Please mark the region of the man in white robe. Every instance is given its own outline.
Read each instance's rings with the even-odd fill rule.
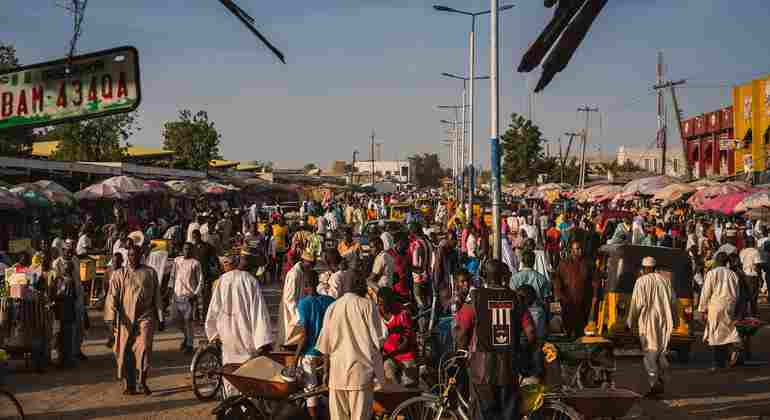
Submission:
[[[707,273],[701,293],[698,311],[701,313],[701,317],[707,321],[703,339],[707,344],[713,348],[713,365],[710,372],[716,372],[718,368],[726,368],[729,346],[740,342],[740,338],[735,325],[735,308],[738,298],[740,287],[739,279],[736,273],[726,267],[728,256],[724,253],[717,253],[715,257],[715,268]]]
[[[328,379],[330,418],[336,420],[366,420],[371,419],[375,380],[380,384],[384,384],[384,365],[380,348],[383,340],[382,322],[376,304],[361,296],[359,289],[365,289],[362,284],[349,279],[344,287],[345,293],[326,310],[323,325],[315,348],[325,356]]]
[[[315,254],[306,250],[302,255],[300,260],[287,272],[284,283],[281,300],[279,306],[279,329],[277,339],[278,344],[285,347],[292,347],[298,345],[302,337],[298,309],[298,301],[304,297],[304,281],[306,274],[312,270],[315,264]]]
[[[222,341],[223,364],[243,363],[266,352],[272,342],[270,316],[267,305],[263,297],[258,281],[248,271],[248,264],[246,259],[242,258],[237,269],[227,272],[221,276],[217,287],[213,290],[213,294],[206,318],[205,329],[208,341]],[[226,396],[237,394],[237,392],[225,379],[224,383]]]
[[[645,257],[642,262],[644,274],[636,281],[633,291],[627,322],[627,326],[630,330],[635,324],[638,328],[642,349],[644,353],[644,366],[647,373],[650,387],[647,397],[658,397],[664,392],[663,376],[668,365],[665,354],[674,326],[674,316],[676,309],[676,297],[670,279],[663,276],[655,271],[656,261],[651,257]]]

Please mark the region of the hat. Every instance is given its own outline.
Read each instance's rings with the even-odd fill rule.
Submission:
[[[233,265],[231,264],[235,264],[235,256],[231,255],[224,255],[219,257],[219,260],[222,265],[228,264]]]
[[[64,249],[71,250],[74,248],[75,244],[73,240],[71,239],[67,239],[64,243]]]
[[[309,262],[315,262],[315,255],[311,252],[307,250],[306,250],[302,253],[301,258],[301,259]]]
[[[145,237],[143,233],[142,232],[137,230],[138,231],[131,232],[128,236],[128,237],[134,244],[138,246],[142,246],[143,245],[145,241]]]
[[[656,262],[655,258],[649,256],[642,259],[642,266],[645,267],[649,267],[651,268],[656,266]]]

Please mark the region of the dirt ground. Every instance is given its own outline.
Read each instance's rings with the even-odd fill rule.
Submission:
[[[114,357],[105,346],[105,329],[96,328],[100,314],[92,312],[94,327],[84,348],[90,359],[75,370],[61,370],[54,368],[43,374],[36,374],[22,362],[13,362],[12,366],[15,371],[6,381],[22,404],[30,420],[74,419],[172,419],[210,418],[214,403],[204,403],[197,401],[190,389],[190,357],[177,351],[182,335],[171,326],[165,332],[156,334],[151,376],[149,384],[155,393],[151,396],[123,396],[121,386],[115,379]],[[770,419],[770,331],[770,327],[764,327],[754,340],[754,364],[710,375],[707,371],[712,355],[699,339],[690,363],[686,365],[674,364],[670,372],[665,401],[640,401],[625,418],[632,419]],[[619,363],[616,378],[617,386],[645,393],[646,387],[641,362],[638,358],[624,358]],[[769,311],[767,305],[763,309],[764,319],[768,320]],[[277,291],[269,291],[272,305]]]

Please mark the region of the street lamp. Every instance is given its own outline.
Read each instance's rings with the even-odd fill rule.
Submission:
[[[457,130],[458,120],[450,120],[442,119],[440,122],[451,126],[452,138],[451,160],[452,162],[452,178],[455,185],[455,198],[460,196],[461,187],[459,174],[461,169],[460,150],[462,143],[460,136],[458,134]],[[447,109],[452,107],[443,107]]]
[[[490,77],[493,86],[492,90],[494,98],[492,101],[496,104],[497,98],[495,93],[498,89],[497,74],[497,41],[497,28],[498,12],[511,9],[515,6],[509,5],[498,6],[498,0],[492,0],[490,10],[475,12],[470,12],[441,5],[433,5],[434,10],[442,12],[454,13],[471,17],[472,24],[469,36],[470,51],[469,52],[469,76],[470,84],[468,93],[470,113],[469,122],[470,139],[469,146],[469,158],[471,170],[470,179],[470,193],[469,208],[471,208],[475,186],[474,131],[474,118],[475,110],[474,105],[475,97],[474,92],[475,78],[475,34],[476,18],[483,15],[491,14],[491,21],[492,25],[490,29],[492,33],[491,38],[496,39],[490,52],[496,54],[493,59],[495,64],[494,69],[490,69]],[[495,246],[495,257],[500,258],[499,247],[499,231]],[[491,112],[496,114],[492,119],[496,121],[497,104]],[[499,229],[499,219],[496,223]],[[499,214],[494,217],[499,217]]]
[[[466,176],[468,180],[468,187],[467,189],[469,197],[468,201],[470,206],[473,200],[474,186],[473,182],[474,176],[473,169],[472,152],[466,153],[465,141],[463,141],[463,147],[461,153],[461,182],[462,188],[461,201],[464,201],[464,197],[466,189]],[[466,84],[471,78],[461,76],[451,73],[444,72],[440,74],[445,77],[463,81],[463,99],[462,125],[463,139],[466,134],[466,123],[470,123],[465,115],[472,115],[472,109],[465,109],[470,107],[470,100],[466,101],[466,97],[468,92],[466,88]],[[489,76],[479,76],[472,80],[480,80],[489,79]],[[473,130],[469,130],[472,136]],[[472,150],[472,146],[468,147]]]

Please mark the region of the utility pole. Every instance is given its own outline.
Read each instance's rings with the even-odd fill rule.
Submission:
[[[357,151],[359,150],[354,150],[352,156],[352,164],[350,170],[350,184],[354,184],[354,175],[356,167],[357,156],[359,152]]]
[[[598,108],[591,108],[586,105],[583,107],[578,109],[579,112],[586,112],[586,121],[585,128],[583,134],[583,138],[581,155],[580,178],[580,189],[583,189],[585,186],[586,174],[587,171],[585,158],[588,139],[589,123],[590,112],[599,112]]]
[[[677,81],[667,81],[657,84],[652,88],[659,92],[663,90],[668,89],[671,95],[672,101],[674,108],[674,114],[677,120],[677,126],[679,129],[679,135],[681,139],[682,149],[686,173],[686,180],[690,180],[692,177],[692,170],[687,152],[687,148],[686,141],[682,135],[682,129],[681,112],[679,108],[678,101],[676,94],[675,87],[686,83],[686,80],[682,79]]]
[[[658,122],[657,145],[661,150],[661,158],[662,162],[661,167],[661,174],[666,175],[667,145],[667,132],[664,93],[662,90],[657,90],[657,118]],[[658,51],[657,76],[657,85],[661,85],[664,81],[663,58],[663,53]]]
[[[375,182],[375,132],[376,131],[372,130],[371,139],[371,149],[370,153],[371,161],[371,180],[372,186]]]
[[[565,170],[566,162],[569,157],[570,152],[573,141],[575,137],[581,136],[581,133],[571,132],[566,132],[565,135],[569,136],[568,144],[566,148],[566,151],[560,163],[561,171],[561,183],[565,183]]]

